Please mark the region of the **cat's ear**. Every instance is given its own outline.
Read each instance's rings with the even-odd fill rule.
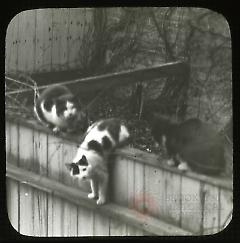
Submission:
[[[71,170],[73,167],[73,163],[65,163],[65,165],[67,169],[67,170],[71,171]]]
[[[79,160],[78,164],[82,166],[88,166],[88,162],[86,157],[84,154],[80,160]]]

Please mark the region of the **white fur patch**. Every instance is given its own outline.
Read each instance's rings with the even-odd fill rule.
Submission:
[[[165,147],[166,145],[166,141],[167,139],[165,135],[162,135],[162,146]]]
[[[75,108],[73,103],[68,101],[67,100],[66,106],[66,110],[64,112],[64,114],[63,112],[65,118],[69,118],[76,115],[77,113],[77,109]]]
[[[119,142],[123,142],[124,141],[128,138],[129,138],[129,132],[127,128],[125,127],[127,126],[121,125],[119,135]]]
[[[41,103],[41,108],[44,116],[47,121],[52,123],[59,127],[66,127],[67,125],[67,124],[66,120],[58,116],[56,112],[56,107],[57,106],[53,105],[51,110],[49,113],[44,107],[44,102]]]
[[[105,136],[107,136],[111,141],[113,145],[113,147],[116,143],[107,130],[98,131],[98,124],[92,124],[92,125],[88,131],[88,132],[82,144],[81,143],[81,147],[86,148],[87,148],[87,144],[92,140],[94,140],[100,143],[101,144],[102,142],[102,138]]]

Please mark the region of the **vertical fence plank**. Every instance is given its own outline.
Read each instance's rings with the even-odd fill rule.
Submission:
[[[6,36],[6,52],[5,67],[6,73],[9,73],[17,70],[18,60],[18,33],[19,19],[19,15],[16,15],[11,21],[8,26]]]
[[[134,185],[135,203],[135,209],[138,211],[143,213],[144,211],[144,206],[145,208],[144,201],[145,196],[144,189],[144,165],[139,163],[135,163],[135,172],[134,181],[135,179]]]
[[[53,24],[52,28],[53,28],[52,54],[52,70],[55,70],[60,71],[61,69],[65,69],[67,68],[63,66],[66,65],[68,61],[68,41],[69,21],[69,9],[62,9],[64,8],[60,9],[54,9],[53,14]]]
[[[95,210],[94,215],[94,228],[93,235],[96,236],[109,236],[109,231],[110,225],[109,218],[104,216],[103,215],[98,213]]]
[[[60,181],[62,180],[62,144],[60,139],[56,137],[49,135],[48,138],[48,177],[55,180]],[[63,220],[62,199],[59,198],[49,194],[48,199],[48,236],[62,236]]]
[[[34,219],[33,228],[34,232],[34,236],[47,236],[47,223],[48,225],[47,218],[48,218],[47,213],[47,197],[48,197],[47,193],[41,191],[36,189],[33,189],[33,205]],[[41,133],[43,132],[34,131],[34,162],[33,160],[34,166],[34,172],[35,172],[43,176],[47,176],[47,134]]]
[[[111,165],[111,169],[113,169],[110,171],[111,181],[111,186],[112,186],[111,190],[112,198],[114,202],[120,204],[118,205],[127,206],[128,204],[128,177],[126,174],[128,163],[128,161],[124,158],[120,156],[118,156],[116,160],[117,161],[112,162],[115,163]],[[124,177],[124,181],[123,179]]]
[[[162,212],[166,219],[171,223],[177,224],[178,225],[180,224],[181,210],[181,176],[177,174],[173,174],[172,172],[165,171],[163,172],[164,178],[163,182],[162,180],[162,185],[161,190],[164,190],[163,201],[162,199],[164,207],[163,208],[164,212]]]
[[[7,179],[6,186],[7,200],[7,204],[8,216],[11,223],[14,228],[18,231],[19,231],[19,184],[16,180]],[[13,164],[18,165],[18,147],[19,143],[18,132],[18,125],[11,123],[7,122],[6,131],[6,135],[7,141],[6,146],[7,158],[7,162]]]
[[[18,124],[10,123],[10,135],[11,147],[11,151],[8,158],[9,161],[8,162],[13,164],[17,166],[18,166],[19,150],[19,131]]]
[[[77,236],[77,206],[68,202],[63,200],[63,235],[66,236]],[[61,160],[62,167],[63,179],[63,183],[72,186],[72,178],[68,172],[64,165],[64,164],[72,159],[72,147],[73,147],[70,143],[70,145],[65,142],[62,146],[62,162]]]
[[[110,234],[108,235],[113,236],[126,236],[127,234],[127,225],[124,223],[118,221],[118,220],[111,218],[110,219]]]
[[[93,211],[83,208],[79,206],[78,209],[78,229],[78,236],[93,236],[94,219],[94,215]]]
[[[233,192],[229,190],[221,189],[220,192],[220,200],[219,217],[219,224],[220,228],[219,231],[222,231],[230,222],[232,218],[233,202]]]
[[[127,171],[128,185],[127,196],[128,200],[128,204],[127,206],[132,209],[136,208],[135,207],[135,185],[134,187],[135,179],[134,173],[135,171],[135,162],[130,160],[128,160],[127,167]]]
[[[19,35],[18,59],[18,69],[19,71],[28,72],[32,72],[34,71],[35,51],[35,22],[35,18],[36,10],[27,10],[20,13],[19,14],[19,24],[20,28]]]
[[[20,233],[24,235],[33,235],[33,220],[34,216],[33,211],[33,190],[30,186],[20,183],[19,190],[20,197],[19,199],[20,209],[19,207],[20,213]],[[19,126],[19,166],[27,170],[33,170],[33,131],[32,129],[21,126]]]
[[[128,225],[127,228],[127,236],[143,236],[143,231],[138,229],[135,227]]]
[[[161,194],[162,193],[161,189],[162,181],[162,172],[154,167],[150,166],[145,166],[145,196],[144,200],[146,213],[153,216],[158,216],[160,212],[160,211],[163,207],[163,198]]]
[[[69,28],[69,41],[68,39],[69,47],[68,51],[69,55],[69,60],[68,60],[70,68],[75,68],[78,64],[79,66],[79,60],[81,57],[81,48],[83,35],[86,34],[82,31],[84,31],[84,22],[85,20],[84,9],[70,9]]]
[[[205,235],[217,233],[219,230],[219,204],[220,199],[219,198],[219,188],[217,187],[206,184],[205,184],[203,189],[205,192],[204,208],[203,215],[203,234]]]
[[[202,202],[202,198],[201,196],[202,190],[200,182],[186,177],[182,177],[181,199],[181,224],[182,228],[189,230],[196,234],[202,234],[201,230],[202,228],[202,213],[203,207]]]
[[[18,195],[19,193],[19,189],[18,182],[14,180],[8,179],[6,179],[6,193],[7,205],[8,217],[11,224],[16,231],[19,231],[19,217],[18,212],[19,212],[18,208],[19,204],[19,199]]]
[[[50,71],[51,69],[51,59],[52,39],[52,9],[40,9],[36,10],[36,61],[35,66],[36,71],[40,72],[43,71]]]
[[[6,151],[5,149],[6,153],[6,160],[9,162],[8,160],[11,152],[11,126],[9,122],[5,122],[5,126],[6,128],[5,132],[6,140],[5,144],[6,148],[5,147]]]
[[[78,218],[77,210],[77,206],[71,203],[66,202],[68,201],[63,201],[63,220],[62,225],[63,223],[63,231],[62,236],[77,236],[77,216]]]

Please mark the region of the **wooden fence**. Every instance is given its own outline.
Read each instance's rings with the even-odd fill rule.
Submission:
[[[92,9],[88,8],[77,8],[75,9],[67,8],[61,9],[39,9],[29,10],[21,12],[14,17],[9,24],[6,35],[6,56],[5,67],[6,73],[21,71],[28,73],[39,72],[68,70],[81,67],[81,60],[83,51],[86,34],[90,31],[92,20]]]
[[[110,174],[109,203],[103,206],[98,206],[86,197],[86,193],[89,189],[89,183],[72,180],[63,163],[71,161],[77,149],[76,142],[68,138],[54,136],[41,126],[37,125],[36,122],[15,120],[7,118],[6,122],[7,184],[7,202],[9,219],[14,228],[22,234],[36,236],[44,236],[127,235],[168,235],[209,234],[215,233],[223,229],[231,219],[232,205],[232,181],[221,178],[214,178],[189,172],[182,174],[175,169],[162,166],[158,161],[156,155],[129,148],[118,150],[114,159],[111,163]]]

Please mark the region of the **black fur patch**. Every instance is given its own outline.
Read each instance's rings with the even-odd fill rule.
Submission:
[[[107,130],[116,142],[120,141],[119,140],[120,125],[120,120],[112,118],[110,119],[104,120],[98,127],[99,131]]]
[[[66,101],[60,100],[57,99],[56,102],[56,112],[58,116],[62,115],[64,111],[65,109],[66,111]]]
[[[110,139],[106,136],[105,135],[102,139],[102,141],[103,149],[108,150],[112,148],[112,143]]]
[[[79,160],[77,164],[81,165],[82,166],[87,166],[88,164],[86,156],[83,155],[81,159]]]
[[[73,175],[79,174],[79,172],[80,172],[77,164],[73,163],[67,163],[65,164],[68,170],[71,171],[72,170],[73,171]]]
[[[45,100],[44,104],[43,105],[45,109],[49,112],[50,112],[54,103],[52,99],[48,99],[50,100]]]
[[[92,141],[88,142],[88,147],[90,150],[94,150],[95,151],[101,155],[103,154],[103,149],[100,143],[94,140],[90,140]]]
[[[72,167],[73,171],[73,175],[79,174],[79,168],[78,167],[74,162]]]

